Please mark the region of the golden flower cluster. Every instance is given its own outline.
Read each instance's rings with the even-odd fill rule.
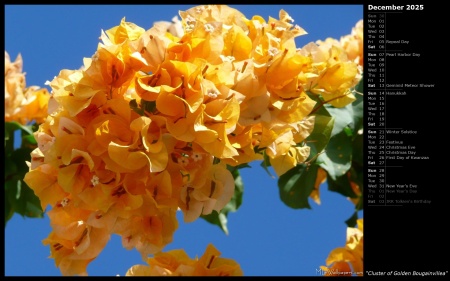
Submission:
[[[326,276],[349,276],[354,275],[363,276],[363,219],[357,219],[357,227],[347,227],[347,239],[345,247],[340,247],[331,251],[326,261],[326,266],[320,266]]]
[[[34,120],[38,123],[42,123],[47,115],[47,106],[50,95],[46,88],[41,88],[37,86],[26,86],[25,74],[23,71],[23,63],[22,56],[19,54],[14,62],[11,61],[9,55],[5,50],[5,122],[16,121],[22,125],[26,125]]]
[[[362,66],[364,65],[364,51],[363,47],[364,41],[364,29],[363,20],[359,20],[352,29],[351,34],[349,34],[340,38],[340,42],[342,46],[347,54],[350,60],[356,60],[357,63]]]
[[[183,34],[167,32],[167,25],[158,23],[148,30],[122,19],[120,25],[102,32],[97,50],[91,58],[85,58],[83,67],[78,70],[63,70],[49,84],[52,90],[48,117],[35,134],[39,147],[31,153],[30,169],[24,179],[40,199],[43,210],[50,204],[51,233],[43,242],[51,247],[51,254],[63,275],[87,275],[86,267],[102,250],[112,234],[121,235],[124,248],[135,248],[145,257],[159,252],[170,242],[177,227],[176,210],[181,209],[185,222],[192,222],[200,216],[220,211],[232,198],[234,191],[234,178],[227,168],[259,160],[266,154],[276,173],[280,175],[308,158],[311,150],[304,142],[314,127],[314,116],[309,116],[315,104],[306,91],[322,95],[325,101],[342,106],[352,101],[351,89],[361,77],[356,63],[347,59],[344,51],[335,46],[326,47],[311,44],[301,49],[296,48],[295,37],[305,33],[284,10],[280,11],[278,20],[271,18],[266,22],[260,15],[248,19],[237,10],[224,5],[206,5],[180,12]]]
[[[209,244],[204,254],[199,258],[192,259],[186,254],[184,250],[178,249],[169,251],[165,253],[156,253],[153,258],[147,258],[148,266],[142,265],[134,265],[127,271],[126,276],[242,276],[243,273],[238,263],[231,259],[220,257],[221,253],[211,244]]]
[[[328,38],[323,41],[320,40],[315,43],[319,44],[332,44],[341,47],[345,52],[349,60],[353,61],[362,67],[364,64],[364,24],[363,20],[359,20],[352,29],[350,34],[342,36],[339,40],[334,38]]]

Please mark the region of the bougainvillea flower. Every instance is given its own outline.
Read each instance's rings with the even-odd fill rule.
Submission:
[[[182,249],[177,249],[166,252],[160,252],[155,254],[153,258],[149,258],[146,260],[149,266],[143,265],[134,265],[126,272],[126,276],[242,276],[243,273],[238,263],[231,259],[220,257],[221,253],[211,244],[208,244],[207,248],[204,253],[200,258],[191,259]]]
[[[319,205],[321,204],[320,195],[320,188],[321,184],[325,182],[327,177],[327,172],[323,168],[319,167],[317,172],[317,176],[314,184],[314,188],[309,197],[316,203]]]
[[[255,152],[255,148],[258,142],[255,139],[253,135],[254,131],[254,126],[242,126],[239,124],[237,124],[236,128],[229,136],[229,140],[231,144],[239,153],[238,155],[234,156],[230,159],[222,159],[223,162],[229,165],[234,166],[251,162],[257,160],[263,160],[263,155]]]
[[[81,70],[61,70],[59,75],[49,82],[49,85],[52,89],[52,95],[55,101],[66,110],[68,111],[71,116],[75,116],[77,114],[89,105],[91,100],[100,89],[95,89],[91,86],[92,82],[88,78],[84,78]]]
[[[180,11],[179,13],[183,21],[183,25],[185,29],[190,30],[193,24],[195,26],[196,22],[207,23],[213,21],[220,22],[228,26],[237,25],[243,27],[245,26],[243,19],[246,17],[239,11],[226,5],[200,5],[189,9],[185,11]]]
[[[48,212],[53,230],[47,238],[43,240],[43,245],[50,245],[51,253],[51,257],[55,259],[55,263],[63,275],[87,275],[86,267],[89,263],[96,258],[103,249],[110,238],[110,232],[108,228],[110,228],[113,217],[105,217],[99,216],[97,212],[94,219],[91,218],[92,212],[76,208],[69,197],[63,200],[54,208]],[[107,220],[110,222],[96,223],[98,227],[88,224],[87,220]]]
[[[59,170],[58,177],[58,182],[63,189],[67,192],[74,194],[80,193],[83,189],[87,187],[91,181],[91,172],[94,168],[94,161],[87,152],[76,149],[72,149],[72,153],[70,158],[70,162],[66,164],[62,164]]]
[[[286,154],[274,157],[273,159],[270,159],[270,162],[278,176],[280,176],[298,164],[304,163],[310,155],[310,147],[308,146],[297,147],[292,146]]]
[[[263,136],[260,145],[263,146],[267,146],[266,150],[266,154],[269,156],[270,162],[278,176],[283,174],[290,169],[294,167],[298,164],[303,163],[309,157],[310,151],[310,146],[297,146],[293,139],[294,139],[292,131],[287,128],[285,128],[277,131],[271,130],[263,130]]]
[[[164,246],[172,241],[174,231],[178,228],[178,224],[176,216],[176,200],[168,204],[170,205],[158,205],[151,194],[147,193],[148,194],[142,197],[143,203],[139,209],[129,211],[127,216],[126,212],[121,212],[121,215],[114,226],[113,232],[122,236],[122,244],[127,249],[136,248],[140,253],[144,259],[147,255],[156,253],[162,250]]]
[[[50,96],[46,88],[41,88],[37,86],[32,86],[26,87],[25,73],[22,72],[23,63],[21,55],[19,54],[14,62],[11,62],[9,54],[5,50],[5,122],[16,121],[24,125],[35,120],[38,124],[43,123],[47,115],[48,103]]]
[[[293,50],[293,51],[286,49],[285,50],[276,55],[272,63],[267,70],[266,82],[268,86],[269,92],[272,88],[275,89],[280,89],[289,83],[298,76],[305,66],[309,61],[309,59],[298,53]],[[283,95],[280,97],[286,99],[292,98],[292,91],[288,91],[287,93],[279,92],[279,95]],[[282,72],[280,71],[282,68]]]
[[[236,25],[232,25],[231,28],[227,29],[224,35],[224,47],[222,53],[223,56],[231,56],[237,61],[245,60],[249,58],[251,54],[252,48],[252,42],[250,38],[246,34],[242,27]]]
[[[348,89],[354,85],[354,78],[357,74],[358,70],[356,65],[351,63],[337,63],[330,67],[318,78],[317,83],[317,88],[312,89],[312,92],[319,92],[323,93],[325,98],[325,102],[330,100],[330,104],[336,107],[342,107],[350,103],[356,99]]]
[[[53,144],[56,138],[44,132],[37,131],[34,135],[38,145],[38,149],[43,153],[48,151],[48,150]]]
[[[199,108],[203,101],[203,94],[200,88],[200,84],[202,80],[201,72],[202,72],[204,61],[200,60],[196,60],[195,63],[171,61],[163,65],[163,66],[171,76],[172,89],[168,88],[162,88],[160,93],[156,101],[156,106],[161,113],[175,117],[173,118],[185,117],[188,111],[192,113]]]
[[[330,267],[322,266],[320,267],[323,272],[324,276],[351,276],[353,275],[352,270],[349,264],[345,261],[335,261]]]
[[[134,52],[134,53],[138,52],[146,63],[142,66],[141,71],[148,73],[154,73],[160,66],[166,58],[167,54],[167,48],[170,43],[172,43],[171,39],[165,36],[168,31],[161,25],[155,25],[144,33],[136,40],[130,43],[130,50]]]
[[[103,34],[102,34],[101,38],[104,43],[109,41],[113,44],[120,44],[128,40],[135,40],[139,38],[146,30],[140,27],[133,23],[125,21],[125,18],[122,18],[120,25],[112,28],[108,30]],[[107,37],[103,36],[107,34]]]
[[[14,116],[19,112],[24,100],[24,94],[26,86],[25,75],[22,71],[23,61],[21,55],[19,54],[14,62],[11,62],[9,54],[5,50],[5,121],[7,122],[12,121],[16,119]]]
[[[329,273],[331,275],[338,275],[343,272],[351,275],[356,274],[359,276],[363,276],[363,219],[357,219],[357,227],[347,227],[347,239],[346,246],[337,248],[331,251],[326,261],[326,266],[321,266],[322,270]]]
[[[271,119],[271,114],[269,110],[270,98],[270,94],[266,91],[264,94],[246,99],[245,101],[240,104],[240,109],[239,124],[243,126],[255,125],[256,124],[262,122],[270,123]]]
[[[94,155],[100,155],[107,151],[108,145],[112,142],[121,145],[130,145],[133,141],[134,133],[129,127],[129,121],[119,115],[114,111],[117,114],[106,114],[100,115],[96,118],[92,120],[87,128],[86,133],[86,138],[90,140],[90,143],[88,147],[88,151]]]
[[[37,124],[43,123],[47,115],[48,107],[48,103],[50,98],[50,94],[46,88],[29,87],[24,94],[25,98],[22,103],[21,110],[18,112],[17,117],[19,120],[23,120],[19,123],[28,123],[34,120]]]
[[[190,41],[193,48],[192,57],[201,57],[206,59],[215,65],[221,61],[220,56],[224,48],[224,38],[223,33],[230,27],[235,25],[241,27],[245,32],[247,28],[243,20],[245,17],[242,13],[237,10],[225,5],[203,5],[179,12],[185,32],[182,41]]]
[[[150,266],[142,265],[134,265],[126,272],[126,276],[192,276],[194,271],[195,260],[193,260],[181,249],[176,249],[166,252],[167,253],[162,252],[156,253],[153,258],[147,258],[147,262]]]
[[[131,67],[133,59],[130,53],[122,53],[122,48],[115,46],[107,46],[98,48],[96,53],[89,66],[84,70],[84,74],[92,80],[95,81],[92,85],[93,88],[118,88],[131,79],[134,75],[135,70]],[[123,52],[129,51],[127,49]]]
[[[293,132],[294,136],[294,142],[297,143],[303,142],[312,132],[314,128],[315,120],[315,116],[307,116],[300,121],[293,124],[291,123],[294,128]]]
[[[317,70],[316,73],[308,75],[307,88],[304,89],[316,94],[321,94],[325,101],[336,107],[342,107],[354,101],[355,98],[350,89],[356,85],[361,78],[360,74],[361,70],[356,63],[349,60],[344,50],[340,47],[332,44],[324,43],[317,45],[313,43],[309,43],[299,51],[302,55],[311,56],[313,63]]]
[[[359,20],[352,29],[351,34],[344,36],[340,37],[340,43],[343,49],[344,49],[350,60],[355,61],[361,66],[365,65],[364,64],[364,50],[363,46],[364,42],[364,24],[363,20]]]
[[[164,68],[158,68],[156,71],[148,75],[144,75],[136,77],[136,91],[139,97],[147,101],[156,101],[156,100],[161,92],[165,92],[169,93],[175,91],[175,88],[171,86],[172,84],[172,77],[168,70]]]
[[[31,170],[26,174],[24,178],[24,182],[33,190],[36,195],[40,200],[41,206],[44,211],[48,205],[53,206],[57,202],[61,200],[68,195],[62,188],[58,183],[58,170],[48,164],[43,164]]]
[[[194,125],[195,133],[196,137],[195,141],[200,144],[206,151],[219,158],[229,158],[239,154],[229,141],[227,135],[233,131],[236,125],[236,123],[239,117],[239,104],[234,95],[226,99],[216,99],[202,106],[203,112],[196,121]]]
[[[117,186],[119,186],[122,180],[120,173],[114,172],[107,169],[105,164],[102,163],[97,166],[95,170],[90,173],[90,182],[85,183],[87,184],[86,188],[78,194],[74,199],[76,199],[79,207],[91,210],[102,212],[106,212],[110,211],[110,207],[116,202],[116,197],[113,195],[116,190]]]
[[[180,197],[182,203],[180,207],[184,214],[184,222],[191,222],[198,218],[201,214],[206,215],[210,214],[214,210],[218,212],[227,204],[233,195],[234,191],[234,179],[231,173],[225,168],[223,164],[216,164],[210,167],[212,168],[203,175],[208,178],[201,179],[204,184],[195,184],[195,182],[189,182],[184,185],[181,190]]]
[[[133,131],[137,132],[138,136],[132,145],[122,145],[111,142],[108,147],[108,153],[110,157],[116,164],[128,169],[135,170],[147,165],[151,172],[159,172],[165,169],[168,159],[167,147],[162,142],[162,136],[157,125],[153,126],[151,118],[146,117],[140,117],[131,122],[130,127]],[[154,131],[153,136],[151,136],[149,129]]]
[[[220,257],[221,252],[216,249],[212,244],[208,244],[207,248],[196,264],[195,270],[193,274],[197,276],[242,276],[243,274],[242,270],[237,262],[231,259],[225,258]]]
[[[177,16],[174,16],[171,21],[172,22],[166,21],[160,21],[154,22],[154,26],[161,26],[161,28],[165,30],[172,35],[177,37],[180,38],[183,36],[184,32],[181,22]]]

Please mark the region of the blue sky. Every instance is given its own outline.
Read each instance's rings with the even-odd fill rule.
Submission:
[[[353,213],[354,205],[341,195],[327,190],[326,184],[321,187],[321,206],[311,202],[312,209],[295,210],[288,207],[279,199],[277,181],[269,176],[257,163],[251,163],[252,168],[241,170],[244,186],[243,204],[236,213],[230,213],[228,217],[229,236],[225,235],[219,228],[201,219],[185,225],[179,215],[179,227],[174,236],[174,241],[164,249],[184,249],[190,257],[201,256],[209,243],[213,243],[222,253],[222,257],[232,258],[240,264],[245,276],[316,276],[316,269],[325,264],[325,260],[332,249],[345,245],[346,233],[345,220]],[[148,30],[155,21],[169,20],[181,10],[187,10],[195,5],[120,5],[57,5],[53,6],[7,5],[5,9],[5,49],[13,61],[20,52],[24,62],[27,86],[36,85],[42,87],[47,80],[51,80],[63,69],[78,69],[82,64],[83,57],[91,57],[96,50],[101,29],[106,30],[119,25],[122,17]],[[229,5],[239,10],[249,18],[255,15],[278,18],[279,9],[284,9],[308,34],[298,38],[296,46],[301,47],[309,42],[330,37],[338,38],[349,33],[358,20],[363,19],[363,5]],[[15,215],[5,228],[5,276],[61,276],[52,259],[48,259],[51,250],[41,242],[51,231],[48,218],[40,219],[23,218]],[[87,270],[90,276],[108,276],[123,275],[134,264],[145,264],[136,250],[129,251],[122,248],[120,237],[114,234],[109,243],[97,259],[90,263]]]

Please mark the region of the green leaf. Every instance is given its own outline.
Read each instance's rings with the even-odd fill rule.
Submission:
[[[156,105],[156,101],[151,101],[141,100],[141,108],[145,111],[152,113],[154,113],[155,112],[157,108]]]
[[[228,166],[228,170],[233,174],[235,170],[241,169],[244,168],[251,168],[251,166],[247,163],[244,163],[240,164],[236,166]]]
[[[5,132],[7,131],[9,132],[13,132],[20,129],[21,130],[25,131],[28,134],[33,134],[33,130],[32,130],[31,126],[29,126],[23,125],[15,121],[11,121],[13,122],[5,122]]]
[[[306,93],[310,99],[311,97],[311,99],[316,102],[312,111],[310,115],[314,115],[315,114],[319,111],[323,109],[324,101],[321,95],[318,95],[313,93],[309,91],[306,91]]]
[[[132,99],[134,100],[130,100],[129,104],[130,108],[140,115],[143,116],[144,114],[144,110],[138,106],[136,99]]]
[[[229,229],[228,231],[227,224],[228,220],[227,217],[229,212],[236,212],[242,203],[243,193],[244,188],[241,176],[240,177],[239,169],[235,167],[228,166],[228,168],[232,174],[234,178],[235,182],[235,189],[234,194],[230,201],[220,212],[214,211],[208,215],[201,215],[200,217],[204,219],[208,222],[215,225],[219,226],[223,232],[227,235],[229,234]]]
[[[363,102],[363,98],[362,94],[354,93],[356,100],[342,108],[338,108],[328,104],[324,106],[331,115],[336,119],[334,128],[333,129],[332,136],[339,134],[343,130],[347,130],[347,135],[356,135],[358,130],[363,127],[363,117],[364,109]],[[354,90],[358,91],[358,89],[363,89],[363,78]],[[349,132],[348,128],[352,129]],[[362,91],[359,93],[363,93]]]
[[[355,211],[351,217],[344,222],[346,223],[348,227],[355,227],[357,223],[358,217],[358,213]]]
[[[35,122],[34,121],[31,125],[31,129],[34,133],[35,132],[39,129],[40,126],[41,125]]]
[[[23,142],[30,145],[36,145],[37,143],[37,142],[33,134],[29,135],[24,135],[22,138]]]
[[[13,209],[11,204],[10,201],[5,198],[5,228],[7,224],[7,223],[12,217],[14,214],[14,209]],[[5,193],[5,197],[9,194]]]
[[[337,108],[327,104],[326,106],[325,106],[327,110],[335,119],[333,130],[331,135],[334,136],[340,133],[348,126],[353,130],[354,129],[353,118],[353,109],[351,104],[348,105],[342,108]]]
[[[30,153],[32,152],[32,148],[21,148],[14,150],[11,154],[11,160],[14,161],[14,162],[17,167],[17,170],[20,175],[22,179],[29,170],[29,167],[27,166],[26,161],[31,161],[31,157]]]
[[[337,108],[332,106],[328,104],[325,107],[329,112],[336,120],[335,125],[333,129],[332,136],[339,134],[343,130],[347,130],[347,134],[355,136],[359,130],[362,129],[363,125],[363,111],[364,113],[363,98],[361,94],[355,94],[356,100],[352,103],[346,106],[341,108]]]
[[[260,164],[260,165],[267,173],[271,178],[275,178],[275,176],[270,172],[269,168],[271,165],[269,156],[264,152],[263,153],[263,160]]]
[[[355,194],[357,196],[350,196],[348,197],[355,198],[359,198],[356,205],[355,206],[355,210],[358,211],[363,209],[363,196],[364,178],[363,170],[364,172],[363,166],[361,166],[353,161],[353,163],[351,169],[349,170],[349,174],[347,174],[348,179],[351,189],[351,183],[357,184],[360,190],[360,194],[358,196],[353,190],[350,192],[345,192],[347,193],[351,195],[351,194]]]
[[[344,132],[346,131],[341,131],[340,133],[330,138],[330,140],[325,150],[325,152],[318,156],[318,161],[321,167],[326,170],[329,176],[334,180],[338,177],[345,174],[350,168],[352,164],[352,141],[350,137]]]
[[[5,160],[4,164],[5,170],[5,181],[11,178],[16,174],[17,174],[17,165],[12,160],[10,156],[8,154],[6,157],[5,155]]]
[[[5,227],[10,218],[11,219],[14,214],[14,208],[15,196],[17,191],[16,182],[18,181],[8,180],[10,181],[5,181]]]
[[[31,151],[35,148],[37,143],[34,137],[33,132],[37,130],[39,126],[34,124],[24,126],[19,123],[15,122],[5,122],[5,186],[5,226],[15,213],[29,217],[43,217],[43,213],[39,199],[29,187],[23,181],[24,176],[30,170],[25,161],[31,161]],[[15,149],[14,138],[20,136],[22,138],[20,148]]]
[[[358,197],[354,192],[351,186],[349,178],[346,174],[334,179],[329,176],[330,175],[327,176],[328,190],[332,191],[337,192],[345,196],[345,197],[356,198]]]
[[[364,135],[362,134],[357,134],[354,138],[352,144],[352,148],[353,152],[352,156],[353,166],[357,164],[359,166],[362,168],[363,167],[364,155]]]
[[[223,212],[219,213],[215,210],[212,210],[214,211],[210,214],[206,215],[201,215],[200,217],[211,224],[219,226],[223,232],[227,235],[229,234],[228,228],[227,227],[227,223],[228,221],[226,216]]]
[[[360,93],[363,93],[364,91],[364,76],[362,75],[361,79],[357,85],[356,84],[355,90]]]
[[[140,104],[139,106],[135,98],[134,100],[130,100],[129,104],[130,108],[140,115],[142,116],[146,114],[145,113],[146,111],[152,113],[153,113],[157,110],[156,105],[156,101],[151,101],[141,100]]]
[[[8,154],[14,151],[15,145],[14,141],[15,137],[15,132],[19,130],[21,130],[22,134],[22,136],[28,135],[32,135],[33,134],[32,125],[28,126],[23,125],[15,121],[12,122],[5,122],[5,145],[4,143],[5,149],[5,154],[9,155]]]
[[[361,194],[360,197],[361,197],[359,201],[358,199],[357,205],[356,203],[355,210],[358,211],[363,210],[364,205],[363,194]]]
[[[15,130],[13,126],[10,123],[6,122],[5,123],[5,144],[4,142],[5,154],[7,155],[11,153],[14,149],[14,134]],[[9,126],[6,125],[9,124]]]
[[[242,178],[238,169],[235,169],[231,171],[234,178],[235,184],[235,191],[233,196],[228,204],[221,210],[227,213],[230,212],[235,212],[241,206],[242,202],[244,187],[243,183]]]
[[[308,201],[310,193],[313,191],[317,175],[319,165],[313,164],[308,166],[304,164],[300,164],[286,172],[285,174],[281,175],[278,181],[278,184],[280,195],[281,200],[288,206],[295,209],[306,208],[311,209]]]
[[[5,180],[5,228],[8,221],[13,217],[14,213],[17,213],[24,217],[42,218],[44,214],[43,210],[42,210],[39,198],[35,195],[34,191],[20,178],[19,180],[17,176],[15,176],[9,180]]]
[[[357,131],[363,128],[364,120],[363,121],[364,106],[364,102],[363,104],[364,99],[362,95],[357,93],[355,95],[356,99],[352,104],[353,113],[353,117],[354,131],[358,132]],[[358,92],[363,93],[363,80],[362,78],[360,82],[356,88]]]
[[[306,144],[311,147],[310,157],[314,157],[317,154],[321,152],[325,148],[329,141],[334,124],[334,118],[327,113],[327,115],[319,114],[315,115],[314,129],[313,130],[306,140]]]
[[[352,165],[352,166],[349,171],[350,179],[348,179],[352,182],[353,182],[359,186],[361,190],[364,184],[364,176],[363,172],[364,172],[363,166],[361,166],[357,163],[353,162]]]
[[[16,200],[14,204],[14,211],[22,216],[26,217],[41,218],[45,215],[41,208],[41,204],[38,197],[34,193],[34,191],[30,188],[21,180],[17,182],[17,187]]]

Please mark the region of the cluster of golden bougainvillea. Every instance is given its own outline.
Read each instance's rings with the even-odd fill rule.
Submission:
[[[331,251],[326,261],[326,266],[320,266],[326,276],[350,276],[354,275],[363,276],[363,219],[358,219],[356,228],[350,227],[347,228],[347,237],[346,246],[337,248]]]
[[[363,47],[364,41],[364,25],[363,20],[359,20],[352,29],[350,34],[344,35],[339,40],[331,37],[324,40],[324,41],[320,40],[315,43],[320,44],[318,45],[325,44],[330,44],[338,46],[344,50],[349,60],[355,61],[358,65],[363,66],[364,60],[364,51]]]
[[[237,264],[234,260],[220,257],[221,253],[211,244],[209,244],[203,256],[199,258],[192,259],[186,254],[184,250],[172,250],[165,253],[156,253],[153,258],[148,258],[147,262],[149,266],[141,265],[134,265],[127,271],[126,276],[242,276],[243,274],[239,264]]]
[[[364,66],[364,51],[363,47],[364,41],[364,27],[363,20],[359,20],[353,28],[350,34],[347,35],[340,38],[340,42],[342,46],[346,52],[350,60],[355,60],[359,65]]]
[[[9,55],[5,50],[5,122],[16,121],[22,125],[26,125],[34,120],[38,123],[42,123],[47,115],[47,106],[50,95],[46,88],[41,88],[37,86],[26,86],[25,74],[23,71],[23,63],[21,55],[19,54],[14,62],[11,61]]]
[[[314,116],[309,116],[316,102],[308,96],[307,91],[321,96],[335,106],[341,107],[355,100],[351,90],[362,77],[357,64],[348,59],[343,49],[336,46],[309,44],[303,48],[296,48],[295,37],[306,34],[283,9],[278,20],[270,17],[267,23],[260,15],[248,19],[237,10],[224,5],[205,5],[180,12],[183,33],[175,35],[167,32],[167,25],[156,24],[147,31],[123,19],[120,25],[101,33],[101,41],[93,57],[84,59],[84,66],[78,70],[63,70],[49,84],[52,90],[48,117],[35,134],[39,147],[31,153],[30,169],[24,179],[40,199],[43,210],[50,204],[51,208],[47,213],[51,220],[52,232],[43,242],[51,248],[51,254],[63,275],[84,275],[88,265],[104,248],[112,234],[119,234],[126,249],[136,248],[144,257],[160,252],[171,240],[178,226],[176,211],[180,208],[186,222],[192,222],[202,215],[221,210],[232,198],[234,191],[234,178],[227,168],[262,159],[265,153],[278,176],[308,159],[311,149],[304,142],[314,128]]]

